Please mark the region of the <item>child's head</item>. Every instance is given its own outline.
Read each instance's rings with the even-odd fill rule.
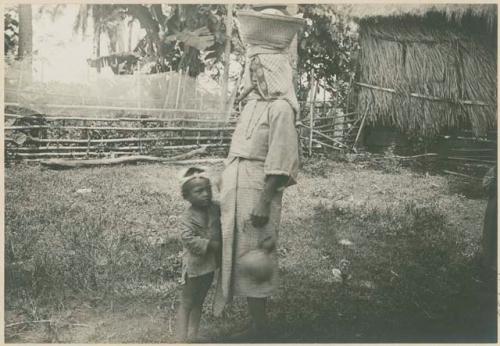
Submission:
[[[196,167],[192,167],[183,172],[181,179],[181,189],[183,198],[190,202],[193,206],[198,207],[205,207],[211,203],[212,197],[212,193],[210,181],[203,168]]]

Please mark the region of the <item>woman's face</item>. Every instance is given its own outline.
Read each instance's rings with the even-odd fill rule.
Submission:
[[[210,182],[208,179],[202,178],[194,178],[186,183],[188,192],[186,198],[193,206],[198,207],[204,207],[208,206],[211,202],[212,198],[212,192]]]

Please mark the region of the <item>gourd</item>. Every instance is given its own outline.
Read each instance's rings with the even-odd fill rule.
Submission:
[[[240,259],[240,264],[242,272],[245,276],[250,278],[256,282],[261,283],[269,280],[272,276],[274,268],[272,258],[269,252],[262,249],[256,249],[250,251],[243,255]]]
[[[257,249],[249,251],[240,258],[241,269],[244,275],[254,280],[255,282],[260,283],[270,280],[273,274],[274,268],[273,257],[272,259],[271,253],[275,248],[275,239],[273,236],[269,236],[259,242],[259,246]]]

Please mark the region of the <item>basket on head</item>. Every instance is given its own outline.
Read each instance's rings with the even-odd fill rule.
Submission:
[[[294,36],[305,23],[304,19],[281,15],[269,14],[252,11],[238,11],[237,14],[240,24],[240,32],[244,43],[252,45],[260,45],[273,48],[284,49],[289,47]]]
[[[262,11],[268,9],[275,9],[279,11],[283,14],[289,15],[289,13],[287,9],[287,5],[282,3],[260,3],[258,4],[252,4],[251,6],[253,10],[258,11]]]

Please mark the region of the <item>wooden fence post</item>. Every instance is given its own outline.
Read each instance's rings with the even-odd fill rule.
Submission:
[[[313,70],[311,77],[311,82],[312,86],[311,93],[310,115],[310,126],[309,147],[309,156],[312,156],[312,148],[313,138],[314,118],[314,104],[316,96],[316,88],[317,82],[315,79],[314,71]]]
[[[175,105],[175,109],[177,109],[178,108],[179,100],[181,90],[182,72],[182,68],[178,73],[178,81],[176,97]]]
[[[357,145],[359,139],[364,126],[365,121],[368,111],[370,104],[366,109],[361,121],[360,127],[359,129],[353,145],[353,149],[355,149]]]
[[[137,99],[138,108],[141,108],[142,105],[141,100],[142,89],[141,84],[141,76],[140,61],[138,61],[137,66],[137,73],[138,87],[138,101]]]
[[[182,85],[180,96],[180,101],[181,109],[184,109],[185,105],[185,94],[186,84],[188,83],[189,79],[189,66],[188,66],[185,73],[183,78],[181,79]],[[182,78],[182,75],[181,76]]]
[[[231,46],[231,42],[233,26],[233,4],[227,4],[226,28],[225,43],[224,62],[223,85],[222,90],[221,105],[221,109],[224,113],[226,111],[226,107],[231,107],[231,105],[227,105],[227,95],[229,75],[230,61]]]
[[[169,98],[170,92],[171,81],[168,77],[168,75],[169,74],[165,73],[166,86],[165,95],[163,106],[163,109],[166,109],[168,105]],[[165,118],[166,113],[164,110],[161,114],[161,118]]]

